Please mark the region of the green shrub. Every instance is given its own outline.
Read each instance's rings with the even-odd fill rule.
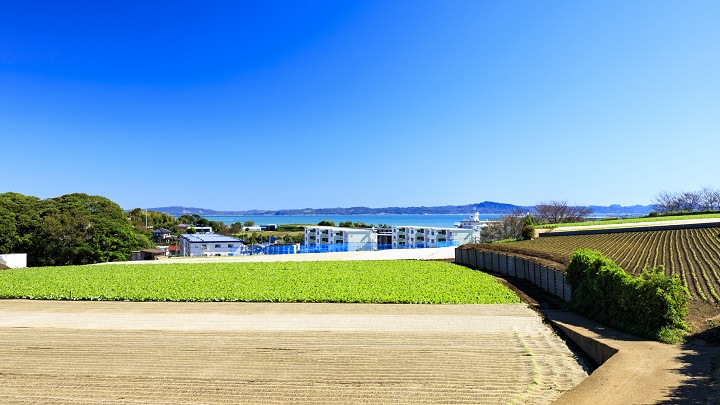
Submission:
[[[529,225],[533,226],[536,225],[536,222],[534,217],[529,214],[528,214],[524,217],[523,221],[523,225]]]
[[[582,314],[614,328],[642,336],[667,342],[678,342],[689,328],[683,320],[688,312],[687,302],[689,293],[676,275],[668,276],[664,274],[662,266],[655,269],[646,269],[637,278],[628,274],[611,260],[605,257],[598,251],[587,249],[580,249],[575,251],[567,268],[568,281],[573,290],[570,306]]]
[[[531,240],[534,238],[535,234],[535,227],[531,225],[527,225],[523,227],[521,232],[521,236],[523,240]]]

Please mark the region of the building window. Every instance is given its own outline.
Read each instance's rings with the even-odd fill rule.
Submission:
[[[228,248],[232,248],[235,246],[232,244],[228,244]]]
[[[222,247],[221,246],[220,244],[215,244],[215,248],[217,249]]]
[[[204,245],[201,245],[201,249],[205,250],[207,249],[207,245],[206,244],[202,244]]]

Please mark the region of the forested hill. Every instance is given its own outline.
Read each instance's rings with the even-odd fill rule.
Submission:
[[[360,207],[338,208],[323,208],[315,209],[311,208],[299,209],[267,210],[225,211],[219,211],[210,209],[178,206],[149,208],[148,210],[163,212],[177,217],[183,214],[214,215],[230,215],[234,216],[251,215],[365,215],[392,214],[456,214],[465,215],[476,211],[482,214],[502,214],[511,213],[516,211],[529,212],[534,208],[530,206],[519,206],[511,204],[486,201],[481,203],[461,205],[453,205],[426,207],[392,207],[378,208]],[[612,206],[590,206],[596,214],[642,215],[651,212],[651,206],[644,206],[640,205],[630,206],[610,205]]]

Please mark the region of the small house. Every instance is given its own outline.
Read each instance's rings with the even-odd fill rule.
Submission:
[[[246,250],[245,246],[241,240],[228,236],[209,233],[211,234],[184,234],[180,235],[180,256],[237,256],[245,254]]]
[[[171,238],[171,231],[167,229],[163,228],[159,228],[152,231],[152,239],[156,242],[163,241]]]
[[[155,260],[165,256],[165,251],[158,249],[147,249],[143,250],[135,251],[131,252],[131,261]]]

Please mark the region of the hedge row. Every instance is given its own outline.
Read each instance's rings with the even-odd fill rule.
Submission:
[[[580,249],[575,251],[566,271],[568,281],[573,290],[570,306],[576,311],[609,326],[631,333],[666,342],[678,342],[689,329],[684,319],[688,312],[688,303],[689,293],[676,275],[665,277],[662,266],[655,269],[646,269],[637,277],[631,276],[613,262],[597,251],[588,249]]]

